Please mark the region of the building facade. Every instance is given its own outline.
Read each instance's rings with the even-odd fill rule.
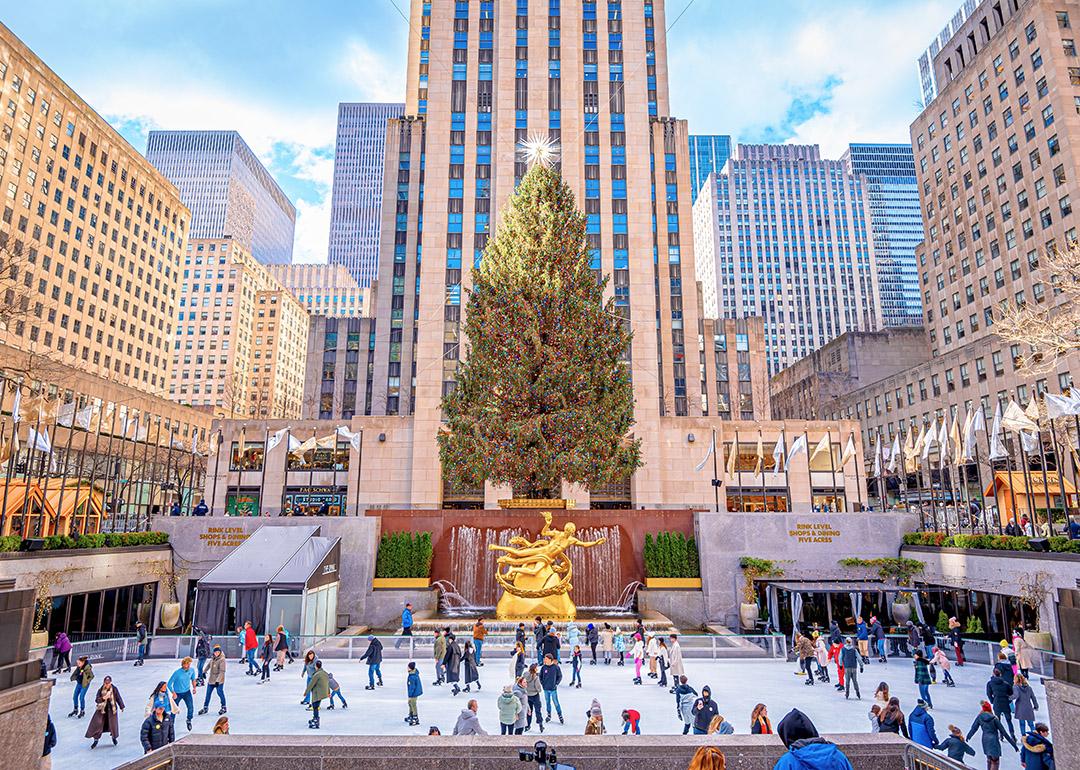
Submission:
[[[191,212],[190,237],[202,239],[233,238],[246,245],[258,261],[267,264],[286,264],[292,261],[296,213],[294,206],[250,148],[236,131],[150,131],[148,139],[146,157],[179,191],[182,200]]]
[[[851,393],[927,362],[931,358],[925,330],[921,326],[887,328],[874,332],[847,332],[778,373],[769,381],[773,419],[824,419],[845,404]]]
[[[723,174],[714,174],[703,188],[694,207],[694,240],[697,250],[697,279],[702,283],[705,315],[729,318],[762,317],[770,375],[776,373],[848,330],[876,330],[881,324],[878,282],[870,219],[870,201],[862,178],[850,174],[842,161],[821,159],[818,146],[776,145],[738,145]]]
[[[365,295],[370,293],[372,289],[362,289],[343,265],[298,263],[297,264],[268,266],[269,272],[280,284],[294,295],[310,314],[338,317],[360,317],[366,314]]]
[[[389,118],[399,118],[404,112],[405,105],[401,103],[340,103],[339,107],[335,150],[328,257],[329,264],[344,266],[362,288],[367,288],[378,275],[379,248],[387,124]]]
[[[923,239],[922,219],[912,149],[908,144],[851,144],[842,159],[851,174],[862,176],[869,201],[870,224],[873,238],[878,280],[882,324],[887,327],[919,325],[922,321],[922,306],[915,252],[916,247]]]
[[[696,202],[699,191],[711,173],[720,173],[731,155],[732,145],[731,137],[727,135],[692,135],[689,139],[690,177],[692,200]]]
[[[303,305],[271,275],[267,266],[260,264],[242,244],[231,238],[190,240],[185,257],[177,328],[172,355],[172,379],[169,390],[170,398],[221,417],[299,417],[301,412],[309,317]]]
[[[994,333],[995,310],[1005,303],[1054,303],[1053,279],[1039,266],[1042,253],[1077,242],[1077,221],[1070,199],[1080,194],[1080,116],[1075,108],[1080,97],[1080,73],[1073,51],[1073,23],[1080,18],[1080,4],[1031,0],[1008,5],[982,4],[933,60],[939,94],[911,126],[921,201],[926,222],[926,240],[917,250],[929,355],[927,362],[846,394],[824,416],[858,419],[862,422],[864,443],[879,432],[888,440],[945,416],[950,419],[980,406],[989,426],[996,406],[1014,399],[1024,407],[1035,394],[1067,392],[1080,375],[1080,352],[1060,358],[1051,370],[1033,375],[1020,369],[1021,358],[1031,352],[1022,345],[1005,345]],[[984,443],[979,477],[988,481],[987,447]]]
[[[0,343],[31,354],[34,362],[74,368],[147,393],[164,395],[169,378],[171,341],[180,281],[180,262],[190,230],[190,214],[174,187],[6,27],[0,24],[0,98],[5,110],[0,122],[0,256],[6,269],[0,281]]]
[[[949,46],[964,23],[985,0],[964,0],[950,21],[920,56],[918,63],[919,74],[924,106],[929,105],[936,97],[938,93],[938,76],[932,63],[943,48]]]

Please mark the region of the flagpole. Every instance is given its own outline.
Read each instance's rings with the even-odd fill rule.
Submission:
[[[362,454],[363,432],[362,429],[359,433],[359,445],[357,449],[356,502],[356,515],[360,516],[359,506],[361,482]],[[713,453],[714,477],[716,474],[715,429],[713,429]],[[718,487],[717,490],[717,511],[719,511],[718,498]]]
[[[189,455],[188,489],[190,493],[187,498],[187,515],[190,516],[193,510],[193,503],[194,491],[197,487],[196,482],[196,475],[195,460],[197,452],[197,434],[191,436],[192,446]],[[184,495],[182,487],[183,479],[180,473],[178,463],[177,468],[177,492],[181,505],[182,514],[183,512]],[[196,429],[192,426],[191,430],[194,434]]]
[[[856,464],[855,477],[856,483],[857,501],[862,513],[865,512],[861,495],[861,484],[864,479],[865,470],[860,472],[857,452],[852,458]],[[842,464],[841,470],[842,476],[845,482],[844,485],[846,491],[846,472]],[[849,432],[849,440],[854,441],[854,431]],[[869,496],[869,488],[868,490],[868,498]]]
[[[34,434],[34,441],[30,442],[28,434],[27,447],[27,458],[25,476],[25,490],[22,511],[23,536],[35,536],[31,531],[31,523],[28,517],[28,511],[30,496],[30,480],[33,463],[33,447],[40,441],[39,435],[41,411],[41,400],[44,396],[43,392],[38,397],[36,405],[36,412]],[[44,508],[41,515],[44,516]]]
[[[760,453],[758,459],[760,466],[760,472],[762,496],[763,513],[767,513],[768,509],[765,476],[765,470],[764,449],[762,444],[763,438],[759,428],[759,436],[758,445]]]
[[[1037,426],[1036,436],[1038,443],[1040,458],[1040,462],[1044,485],[1044,500],[1046,507],[1048,530],[1048,534],[1050,537],[1054,536],[1053,511],[1048,484],[1048,478],[1046,470],[1046,458],[1044,445],[1041,434],[1041,417],[1035,421]],[[1064,488],[1059,489],[1064,494]],[[1038,397],[1033,395],[1032,398]]]
[[[17,438],[18,424],[13,403],[12,420],[12,451],[7,460],[8,467],[6,471],[2,504],[0,504],[0,535],[4,534],[7,516],[7,508],[8,492],[13,468],[15,464],[17,445]],[[8,386],[8,379],[0,376],[0,408],[5,400]],[[14,383],[16,392],[20,388],[20,384]]]
[[[103,514],[113,512],[107,510],[110,504],[108,487],[109,475],[109,467],[113,461],[111,453],[113,433],[115,429],[116,407],[112,402],[104,401],[102,406],[104,410],[106,403],[112,405],[111,422],[106,450],[104,479],[102,484],[103,488]],[[98,423],[98,429],[95,434],[95,443],[91,471],[90,486],[92,494],[98,466],[98,450],[100,434],[102,429],[100,417]]]
[[[712,441],[713,481],[715,508],[718,514],[720,510],[719,503],[719,487],[716,481],[719,481],[717,460],[716,441],[716,431],[714,427],[711,432],[712,434]],[[359,516],[359,478],[358,476],[357,497],[357,511]],[[361,443],[362,441],[362,433],[361,435]]]
[[[739,511],[745,513],[745,499],[741,482],[740,454],[738,430],[735,430],[735,438],[733,446],[734,460],[734,465],[737,476],[737,482],[739,486]]]
[[[1019,449],[1022,466],[1027,502],[1027,506],[1030,517],[1029,523],[1032,537],[1037,535],[1036,525],[1037,519],[1037,510],[1034,503],[1034,492],[1030,475],[1030,471],[1028,457],[1024,445],[1022,433],[1017,433],[1017,442]]]
[[[1006,451],[1006,470],[1008,475],[1009,481],[1010,496],[1012,504],[1013,518],[1019,527],[1019,512],[1017,509],[1017,505],[1012,475],[1013,471],[1012,454],[1008,442],[1008,436],[1005,428],[1002,425],[1001,431]]]
[[[66,488],[67,469],[74,430],[75,420],[78,404],[78,393],[73,393],[71,418],[71,425],[67,427],[67,438],[64,453],[57,507],[54,513],[54,520],[51,534],[59,534],[57,531],[62,513]],[[60,427],[58,406],[58,416],[56,424],[56,431]]]
[[[312,457],[309,466],[309,484],[308,486],[309,490],[314,489],[313,479],[316,459],[318,450],[317,427],[313,427],[312,439],[314,444],[312,451]]]
[[[992,488],[994,489],[996,512],[996,524],[999,535],[1003,534],[1003,528],[1001,522],[1001,506],[1000,495],[996,481],[996,470],[994,464],[992,434],[996,442],[997,434],[993,432],[993,424],[991,423],[987,428],[985,432],[988,451],[988,468],[990,472]],[[1013,510],[1015,516],[1015,499],[1013,499]],[[1008,462],[1005,469],[1009,469]],[[1010,477],[1010,491],[1011,489],[1011,475]],[[983,408],[981,404],[979,408]]]
[[[980,512],[983,523],[984,534],[989,534],[989,530],[985,508],[986,508],[983,482],[981,476],[981,459],[977,440],[977,436],[974,443],[976,469],[978,489],[980,501]],[[995,495],[995,506],[998,508],[996,484],[994,485]],[[997,513],[999,525],[1000,523],[1000,509]],[[972,535],[976,532],[973,524]],[[993,478],[993,471],[991,465],[991,475]],[[982,409],[981,403],[978,408]]]
[[[286,455],[284,466],[282,487],[280,501],[279,516],[285,515],[286,503],[285,504],[290,469],[289,466],[291,458],[291,426],[289,426],[285,437]]]
[[[830,470],[833,501],[833,507],[835,508],[836,495],[835,472],[835,458],[834,458],[831,440],[831,430],[827,428],[827,436],[828,447],[827,449],[830,461]],[[846,512],[847,495],[845,486],[844,495],[844,511]]]
[[[217,441],[216,453],[212,490],[211,489],[212,496],[210,513],[211,517],[215,515],[216,497],[220,473],[220,464],[222,451],[223,437],[223,431],[220,425],[216,435]],[[213,438],[213,433],[211,439]]]
[[[881,448],[881,440],[882,436],[880,426],[877,429],[877,446],[875,452],[875,461],[878,465],[877,474],[877,483],[879,494],[879,498],[881,505],[881,512],[885,513],[887,502],[887,485],[885,481],[885,473],[886,469],[883,454]]]
[[[909,498],[907,494],[908,478],[906,456],[904,449],[906,438],[903,429],[905,423],[901,419],[898,430],[900,462],[900,473],[902,480],[898,478],[898,497],[905,512],[910,512]]]
[[[808,436],[808,432],[804,429],[805,451],[807,458],[807,468],[809,487],[809,501],[811,505],[811,510],[815,511],[814,500],[813,477],[811,467],[811,454]]]
[[[138,445],[137,444],[137,439],[139,424],[142,418],[142,414],[140,413],[135,424],[135,428],[134,435],[131,440],[132,455],[130,467],[125,475],[127,476],[127,482],[123,490],[125,498],[128,497],[133,489],[135,484],[134,479]],[[130,517],[129,502],[125,499],[124,504],[124,520],[123,531],[128,531],[128,526]],[[125,425],[125,430],[124,441],[127,441],[126,429]],[[123,450],[120,455],[123,457]]]
[[[152,470],[149,485],[149,492],[146,492],[147,482],[147,472],[150,437],[149,427],[146,427],[146,438],[143,443],[143,451],[141,473],[141,478],[139,486],[140,497],[144,493],[146,493],[146,506],[147,518],[149,521],[149,514],[151,502],[151,497],[153,489],[152,478]],[[141,513],[136,512],[136,522],[137,532],[141,519]],[[138,441],[138,429],[136,432],[136,441]],[[160,427],[160,418],[157,419]]]
[[[79,495],[82,490],[82,474],[89,441],[89,423],[87,429],[82,436],[82,449],[79,454],[77,473],[76,501],[72,517],[72,531],[74,528],[74,524],[78,508],[78,503]],[[84,507],[85,512],[83,517],[84,525],[91,510],[92,491],[92,486],[88,491],[88,493]],[[72,428],[74,430],[76,426],[75,417],[77,413],[73,413]],[[91,404],[91,419],[92,419],[93,408]]]
[[[789,512],[793,509],[788,462],[788,446],[786,442],[786,429],[782,428],[782,445],[784,450],[781,457],[785,479],[785,489],[787,498],[785,508],[785,512]],[[717,503],[718,511],[719,507]]]
[[[268,446],[269,430],[268,426],[264,425],[264,432],[263,453],[260,480],[259,497],[259,515],[261,516],[263,512],[264,500],[266,467],[268,463]]]

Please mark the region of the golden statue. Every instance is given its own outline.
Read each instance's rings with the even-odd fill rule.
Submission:
[[[552,513],[544,511],[545,525],[536,541],[530,541],[524,537],[512,537],[509,546],[489,545],[490,550],[505,552],[497,560],[496,580],[504,590],[495,610],[499,620],[530,618],[538,615],[548,618],[572,620],[576,618],[576,607],[570,597],[572,573],[572,565],[564,552],[573,546],[590,547],[604,543],[606,538],[590,541],[581,541],[576,536],[576,525],[568,521],[561,530],[552,527]]]

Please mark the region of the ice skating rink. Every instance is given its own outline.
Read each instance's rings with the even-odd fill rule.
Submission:
[[[911,659],[897,657],[886,664],[871,662],[860,677],[863,700],[847,700],[829,684],[806,686],[793,663],[779,661],[685,660],[689,683],[696,689],[709,685],[722,713],[740,735],[750,733],[749,716],[756,703],[765,703],[775,726],[789,709],[796,706],[808,714],[822,733],[863,733],[871,730],[867,716],[877,683],[886,681],[908,715],[918,699]],[[356,661],[328,660],[325,666],[340,683],[349,709],[322,710],[322,734],[426,734],[432,724],[448,736],[470,697],[479,700],[479,719],[486,731],[498,735],[499,725],[495,702],[504,685],[511,681],[507,657],[486,655],[480,669],[482,690],[453,696],[449,686],[433,687],[434,673],[432,660],[417,659],[425,691],[419,701],[420,727],[406,726],[406,660],[389,658],[382,663],[384,686],[373,692],[367,690],[367,666]],[[178,667],[178,661],[158,659],[136,668],[129,663],[104,663],[95,666],[96,677],[87,696],[87,714],[82,720],[68,717],[74,685],[61,673],[53,690],[50,712],[59,737],[51,765],[58,770],[106,770],[142,754],[139,733],[150,691]],[[564,680],[558,691],[566,723],[545,723],[546,735],[583,734],[586,711],[594,697],[601,701],[608,733],[621,732],[621,710],[628,707],[640,711],[642,733],[681,734],[682,724],[676,716],[674,696],[647,677],[643,686],[632,685],[633,667],[584,665],[582,689],[569,689],[570,665],[563,664]],[[242,734],[308,734],[309,713],[300,703],[304,686],[300,662],[293,663],[261,685],[234,659],[230,662],[225,687],[232,733]],[[950,722],[967,732],[978,712],[990,667],[970,664],[952,671],[957,687],[948,689],[940,683],[931,687],[938,738],[944,740]],[[94,707],[92,700],[105,675],[111,675],[128,708],[121,714],[119,746],[113,746],[107,732],[93,751],[84,734]],[[193,732],[209,734],[217,718],[218,702],[215,694],[208,715],[194,717]],[[1040,705],[1037,718],[1047,720],[1044,689],[1037,675],[1031,681]],[[1019,756],[1006,745],[1000,767],[1010,770],[1020,769]],[[969,766],[985,767],[978,734],[970,741],[977,755],[968,759]],[[187,734],[183,704],[177,720],[177,740]],[[204,690],[200,687],[195,698],[196,711],[202,707]],[[535,723],[528,737],[538,735]]]

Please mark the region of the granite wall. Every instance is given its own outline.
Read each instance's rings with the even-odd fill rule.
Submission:
[[[368,770],[398,770],[403,766],[416,770],[505,770],[516,767],[528,770],[537,765],[518,761],[518,749],[532,750],[537,736],[471,736],[467,737],[389,736],[229,736],[189,735],[176,743],[121,766],[117,770],[150,770],[171,759],[171,770],[233,770],[241,766],[247,770],[279,770],[285,766],[297,770],[344,770],[361,766]],[[778,736],[735,735],[731,736],[560,736],[550,739],[560,762],[581,770],[686,770],[698,747],[715,744],[725,753],[727,770],[770,770],[785,750]],[[827,736],[848,756],[855,770],[904,770],[908,742],[892,734],[850,734]]]
[[[905,513],[825,513],[755,514],[699,512],[696,525],[706,611],[708,622],[738,629],[738,608],[743,580],[738,564],[742,556],[761,557],[783,562],[784,580],[834,580],[845,576],[837,562],[844,557],[876,558],[897,556],[904,534],[917,528],[916,517]]]
[[[1059,725],[1064,727],[1052,731],[1050,738],[1055,748],[1056,770],[1080,770],[1080,730],[1075,729],[1080,722],[1080,686],[1055,679],[1043,679],[1045,689],[1050,726]]]

